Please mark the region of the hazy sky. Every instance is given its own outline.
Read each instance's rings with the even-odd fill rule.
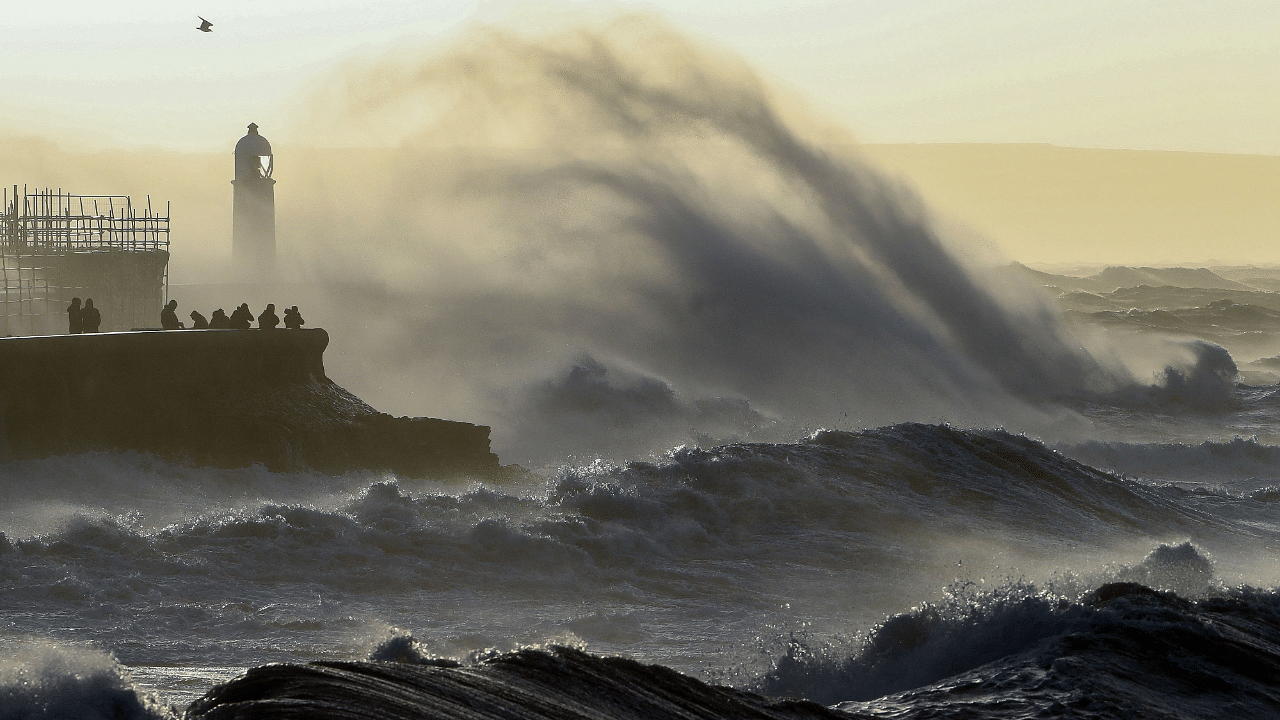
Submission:
[[[344,59],[443,42],[473,22],[521,24],[622,11],[651,11],[691,34],[741,54],[768,78],[790,89],[866,142],[1042,142],[1069,146],[1280,154],[1280,4],[1268,1],[1134,0],[662,0],[646,2],[540,4],[449,0],[47,0],[33,3],[4,2],[0,20],[0,132],[75,137],[82,147],[161,148],[197,151],[229,150],[250,120],[258,122],[272,139],[281,139],[302,89]],[[198,14],[215,23],[213,34],[196,32]]]

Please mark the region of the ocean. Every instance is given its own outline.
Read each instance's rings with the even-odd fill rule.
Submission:
[[[750,68],[648,21],[545,39],[484,31],[448,50],[393,61],[331,87],[358,93],[324,117],[372,116],[385,132],[420,93],[462,100],[411,133],[361,201],[323,207],[336,238],[314,231],[316,291],[300,304],[310,326],[329,329],[328,374],[380,410],[486,423],[509,474],[502,480],[207,468],[135,452],[105,451],[0,464],[0,718],[504,717],[1197,718],[1280,716],[1280,464],[1280,307],[1266,286],[1209,272],[1136,272],[1034,279],[943,233],[922,200],[777,102]],[[457,148],[446,162],[412,144],[424,139]],[[1106,285],[1113,276],[1141,277],[1138,285]]]
[[[1280,480],[1267,474],[1280,448],[1248,440],[1175,445],[1094,442],[1054,448],[1010,432],[901,423],[863,431],[820,431],[797,442],[677,449],[661,460],[569,466],[502,485],[353,474],[337,477],[187,467],[136,454],[100,454],[8,463],[3,470],[5,540],[0,546],[0,592],[4,609],[3,717],[104,717],[119,697],[136,698],[134,717],[164,717],[246,670],[271,663],[365,660],[390,643],[411,646],[414,656],[483,665],[511,653],[558,646],[659,664],[707,682],[783,697],[805,698],[878,717],[1024,717],[1000,709],[1015,701],[1036,709],[1097,694],[1098,718],[1117,712],[1096,686],[1157,661],[1132,649],[1107,646],[1106,632],[1150,633],[1168,643],[1178,671],[1125,685],[1125,701],[1176,706],[1163,684],[1207,709],[1169,717],[1207,717],[1241,705],[1258,718],[1277,708],[1274,678],[1223,675],[1196,641],[1181,645],[1153,623],[1244,645],[1275,667],[1280,599],[1274,590]],[[1036,700],[1047,675],[1038,658],[1082,637],[1100,636],[1090,653],[1071,653],[1071,674],[1052,674],[1055,700]],[[1090,594],[1112,583],[1136,583],[1164,594],[1137,597],[1159,607],[1133,609],[1127,596],[1100,606]],[[984,688],[978,700],[954,688],[975,683]],[[1016,679],[1025,666],[1040,668],[1035,678]]]

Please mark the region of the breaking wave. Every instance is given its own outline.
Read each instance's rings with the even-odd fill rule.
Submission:
[[[383,717],[448,718],[463,712],[480,717],[576,718],[673,716],[693,714],[703,718],[922,718],[959,716],[993,720],[1008,717],[1012,707],[1037,715],[1046,711],[1078,718],[1106,718],[1145,715],[1209,719],[1230,713],[1246,717],[1270,717],[1280,708],[1280,653],[1280,600],[1275,593],[1250,589],[1226,590],[1193,601],[1130,582],[1110,582],[1074,600],[1025,588],[1009,588],[941,606],[931,605],[889,619],[875,628],[859,654],[839,663],[811,655],[799,643],[759,685],[763,695],[707,684],[664,667],[557,646],[489,654],[464,663],[431,659],[412,653],[370,662],[325,662],[264,667],[212,690],[189,709],[192,718],[267,717],[283,704],[313,718],[343,718],[372,711]],[[834,705],[828,709],[802,697]]]
[[[1198,443],[1141,443],[1092,441],[1074,444],[1061,444],[1054,446],[1065,454],[1084,463],[1116,473],[1155,480],[1210,485],[1236,486],[1252,490],[1280,483],[1280,446],[1265,443],[1255,438],[1237,438],[1226,441],[1206,441]]]
[[[128,678],[128,672],[108,655],[94,649],[51,645],[39,642],[29,642],[12,649],[7,658],[0,660],[0,719],[12,720],[172,720],[178,716],[162,704],[154,694],[139,690]]]
[[[88,637],[135,663],[140,647],[150,662],[187,662],[192,656],[222,668],[294,660],[299,656],[411,661],[441,670],[550,642],[624,654],[772,693],[801,694],[829,703],[936,685],[947,675],[1003,661],[1107,617],[1085,597],[1110,583],[1138,583],[1202,603],[1239,596],[1221,579],[1247,576],[1258,544],[1272,542],[1280,528],[1268,529],[1274,502],[1241,493],[1200,494],[1103,473],[1020,435],[905,423],[867,432],[821,431],[798,443],[740,443],[710,449],[681,448],[654,462],[602,462],[517,479],[512,485],[459,484],[354,474],[343,478],[167,467],[164,462],[135,455],[97,454],[90,465],[109,479],[113,462],[130,469],[148,462],[157,472],[133,488],[144,499],[155,493],[154,511],[180,519],[158,524],[138,515],[70,514],[44,533],[7,535],[0,541],[0,603],[29,610],[8,617],[11,632],[69,644]],[[80,478],[3,484],[10,503],[56,495],[60,481],[82,488],[86,505],[118,502],[111,482],[96,483],[99,495]],[[70,457],[23,464],[16,478],[78,467]],[[220,508],[200,504],[243,483],[245,494]],[[862,650],[844,639],[879,624]],[[774,645],[795,630],[798,641],[779,654]],[[903,597],[923,603],[917,611],[901,615]],[[66,630],[65,617],[77,616],[80,628]]]
[[[1214,588],[1212,562],[1188,542],[1177,546],[1161,545],[1137,565],[1112,568],[1082,584],[1077,577],[1060,581],[1043,590],[1030,583],[1018,583],[991,591],[978,590],[971,582],[952,587],[945,599],[890,618],[873,628],[862,646],[852,657],[832,657],[830,648],[814,650],[793,636],[787,653],[759,685],[766,694],[805,697],[829,704],[852,700],[870,700],[902,691],[922,687],[1002,659],[1030,651],[1048,639],[1082,631],[1108,622],[1098,617],[1095,606],[1121,594],[1151,594],[1151,588],[1188,597],[1204,596]]]
[[[995,580],[1015,571],[1044,578],[1073,561],[1086,568],[1124,559],[1138,547],[1189,538],[1232,566],[1243,537],[1256,537],[1270,503],[1228,494],[1205,504],[1175,488],[1150,485],[1094,470],[1027,438],[1000,431],[965,431],[943,426],[908,424],[861,432],[823,431],[800,443],[678,449],[659,462],[593,463],[502,486],[451,484],[400,478],[277,476],[260,470],[190,470],[191,484],[141,479],[133,489],[141,498],[156,493],[154,514],[176,518],[163,523],[139,514],[71,512],[39,534],[9,533],[0,544],[0,602],[42,610],[13,618],[15,632],[61,634],[60,613],[89,613],[103,637],[141,642],[159,656],[186,656],[193,641],[214,665],[245,666],[275,658],[270,647],[326,647],[337,632],[354,649],[390,625],[413,629],[425,607],[434,608],[430,652],[448,656],[560,637],[674,660],[690,645],[709,652],[725,633],[774,635],[795,621],[835,634],[894,610],[903,596],[926,598],[960,573]],[[10,502],[20,505],[58,489],[55,476],[43,484],[7,485]],[[200,504],[233,488],[238,473],[249,492],[220,508]],[[199,627],[219,641],[173,640],[174,627]],[[85,505],[120,503],[108,482],[96,498],[86,490]],[[728,601],[736,621],[692,609]],[[848,586],[864,587],[853,615],[841,592]],[[95,467],[135,463],[134,457],[102,455]],[[45,468],[65,467],[69,459],[51,459]],[[379,607],[377,619],[363,616],[367,607]]]
[[[768,86],[738,59],[707,48],[652,19],[628,16],[600,28],[536,35],[480,28],[442,50],[353,64],[328,81],[316,98],[315,138],[376,136],[403,143],[381,169],[386,192],[360,192],[385,208],[361,207],[359,217],[335,219],[343,204],[325,205],[326,227],[307,226],[305,250],[316,274],[341,279],[344,326],[330,331],[381,351],[363,355],[351,389],[377,406],[395,408],[407,398],[431,396],[442,414],[472,417],[493,425],[499,454],[553,461],[603,447],[599,423],[619,430],[621,446],[651,434],[645,452],[692,428],[720,441],[743,439],[742,427],[765,417],[800,427],[830,426],[843,417],[868,426],[910,419],[945,418],[967,425],[1049,426],[1065,414],[1042,404],[1086,398],[1131,382],[1122,370],[1100,367],[1033,290],[997,290],[936,227],[914,194],[865,163],[845,140],[780,106]],[[595,411],[605,372],[632,382],[612,385],[611,409]],[[447,393],[437,387],[439,377],[453,378]],[[349,237],[364,238],[354,253]]]
[[[675,444],[794,439],[799,428],[875,426],[907,420],[946,420],[965,426],[1011,426],[1053,436],[1079,434],[1081,403],[1213,412],[1231,408],[1235,366],[1227,352],[1209,344],[1169,350],[1154,383],[1136,381],[1119,362],[1102,362],[1085,350],[1036,288],[1008,286],[977,267],[977,251],[947,237],[914,193],[861,159],[849,138],[785,103],[740,59],[706,47],[651,18],[628,16],[599,26],[539,34],[478,27],[445,47],[348,64],[316,92],[307,136],[315,143],[399,142],[397,150],[378,153],[376,174],[339,165],[314,167],[315,185],[299,192],[323,204],[324,224],[295,216],[297,250],[309,272],[332,281],[335,297],[320,301],[332,334],[364,349],[355,367],[333,366],[337,378],[379,409],[471,418],[494,427],[495,451],[513,461],[539,464],[595,455],[616,459],[642,457]],[[352,178],[361,181],[359,209],[329,199]]]

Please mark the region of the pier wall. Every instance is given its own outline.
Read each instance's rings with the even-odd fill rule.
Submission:
[[[316,470],[333,473],[365,469],[415,476],[450,474],[491,475],[499,470],[498,458],[490,452],[488,427],[431,418],[399,418],[380,413],[324,376],[323,357],[329,336],[322,328],[295,330],[217,330],[151,331],[10,338],[0,338],[0,457],[17,458],[98,450],[133,450],[151,452],[201,464],[232,467],[260,463],[273,470]]]

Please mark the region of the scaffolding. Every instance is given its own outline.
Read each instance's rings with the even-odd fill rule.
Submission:
[[[5,335],[45,334],[65,330],[65,303],[73,296],[99,295],[105,329],[122,329],[134,325],[152,324],[168,293],[169,204],[162,215],[152,208],[149,195],[145,207],[135,208],[128,195],[77,195],[47,188],[18,191],[17,185],[0,191],[0,277],[3,281],[0,317]]]

